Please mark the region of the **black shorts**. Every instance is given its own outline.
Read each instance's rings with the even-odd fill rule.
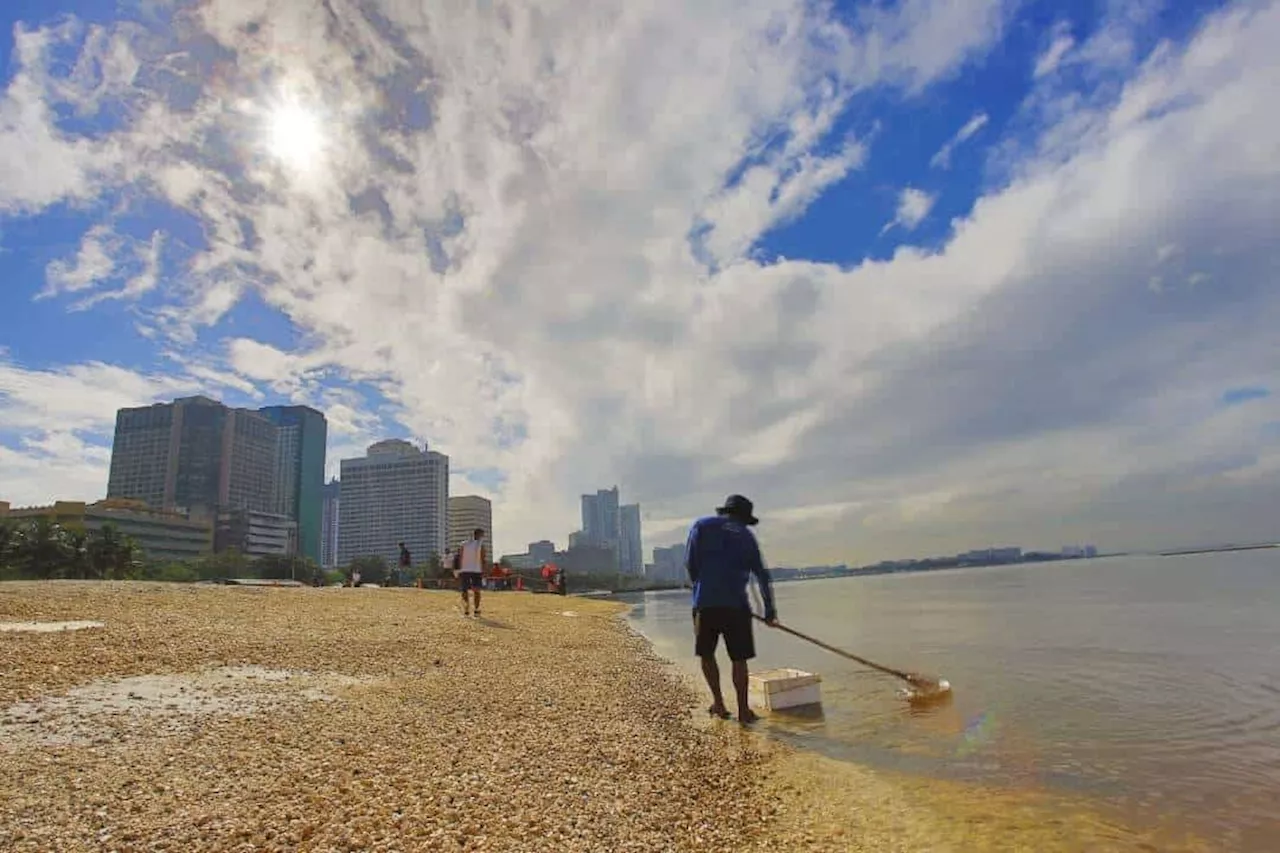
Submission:
[[[473,589],[482,589],[483,585],[483,574],[476,572],[461,572],[458,577],[459,587],[463,592]]]
[[[692,610],[695,635],[695,654],[699,657],[714,657],[718,645],[719,637],[723,634],[729,658],[733,661],[746,661],[755,657],[752,618],[750,610],[736,608],[712,607]]]

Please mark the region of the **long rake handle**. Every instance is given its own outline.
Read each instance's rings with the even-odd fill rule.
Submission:
[[[778,623],[772,626],[776,628],[831,652],[871,668],[897,677],[914,684],[919,678],[908,673],[884,666],[828,644],[782,624]],[[755,618],[763,622],[766,620],[756,614],[752,614]]]

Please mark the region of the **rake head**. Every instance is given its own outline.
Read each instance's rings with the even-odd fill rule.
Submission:
[[[923,704],[945,701],[951,697],[951,686],[947,680],[936,678],[915,673],[911,673],[906,679],[912,688],[907,691],[907,698],[909,702]]]

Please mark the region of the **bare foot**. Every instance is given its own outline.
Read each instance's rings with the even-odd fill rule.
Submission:
[[[758,715],[748,707],[739,711],[738,719],[741,724],[748,725],[756,722],[760,719]]]
[[[708,715],[721,719],[730,719],[732,715],[723,704],[717,704],[713,703],[708,709]]]

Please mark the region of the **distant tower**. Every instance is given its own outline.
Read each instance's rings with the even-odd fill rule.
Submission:
[[[277,426],[277,438],[275,462],[275,513],[291,518],[297,525],[299,553],[319,563],[322,559],[325,452],[327,439],[327,421],[322,413],[307,406],[275,406],[259,409],[260,413]]]
[[[399,557],[398,543],[403,541],[412,553],[415,564],[425,563],[433,554],[444,555],[448,534],[448,495],[449,457],[424,447],[420,450],[408,441],[392,439],[370,445],[365,457],[341,460],[341,495],[339,504],[338,563],[343,566],[359,556],[382,556],[394,567]]]
[[[640,507],[637,503],[620,507],[620,523],[618,555],[620,571],[625,574],[640,575],[644,572]]]
[[[323,491],[321,558],[320,565],[325,568],[335,568],[338,564],[337,556],[339,521],[340,493],[340,481],[335,478],[325,485]]]
[[[456,551],[459,545],[472,539],[475,528],[482,528],[486,531],[483,541],[490,555],[494,555],[493,546],[492,504],[488,499],[473,495],[449,497],[448,503],[449,511],[449,537],[447,543],[448,549]]]
[[[539,540],[541,541],[529,543],[527,551],[531,562],[536,566],[540,566],[546,563],[554,562],[555,558],[555,546],[553,542],[549,540]]]
[[[596,546],[610,548],[618,552],[621,565],[619,489],[615,486],[610,489],[601,489],[594,495],[585,495],[581,496],[582,508],[583,535],[586,541]]]

